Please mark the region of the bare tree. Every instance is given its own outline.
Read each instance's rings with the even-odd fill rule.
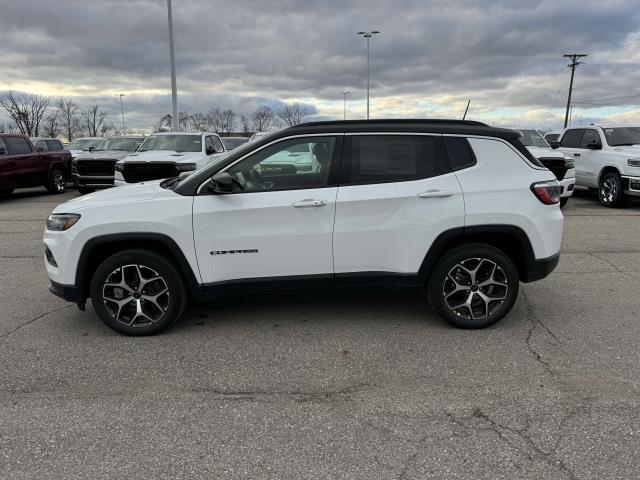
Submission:
[[[41,123],[46,113],[49,106],[49,99],[40,95],[17,93],[12,91],[8,91],[0,94],[0,106],[5,110],[20,133],[30,136],[38,136]]]
[[[107,137],[115,135],[117,131],[117,127],[112,123],[108,123],[103,123],[100,127],[100,136],[105,137]]]
[[[208,122],[207,117],[204,113],[200,112],[195,112],[191,117],[191,125],[194,132],[203,131],[207,130],[208,126]]]
[[[206,114],[209,131],[210,130],[219,134],[223,128],[223,115],[221,110],[217,107],[213,107]]]
[[[191,121],[191,116],[186,112],[178,112],[178,127],[180,131],[188,131]]]
[[[90,105],[84,110],[81,113],[82,120],[87,132],[89,136],[93,137],[97,137],[100,131],[100,129],[105,120],[106,116],[106,112],[100,109],[99,105],[95,104],[94,105]]]
[[[250,120],[243,113],[240,118],[240,122],[242,129],[243,134],[244,136],[248,136],[250,131]]]
[[[221,112],[221,127],[220,134],[223,136],[229,136],[233,130],[234,125],[235,121],[236,113],[229,109]]]
[[[66,136],[70,143],[78,134],[81,134],[81,124],[78,112],[79,106],[70,98],[60,98],[56,103],[57,112],[60,119],[60,127],[62,134]]]
[[[308,106],[298,103],[294,103],[292,104],[286,105],[278,112],[278,116],[282,119],[287,126],[295,126],[301,124],[306,116],[307,116],[312,112]]]
[[[274,111],[270,107],[266,106],[261,106],[253,113],[252,118],[254,130],[258,132],[264,132],[268,131],[271,127],[275,125],[276,120]]]
[[[159,122],[155,131],[157,132],[160,131],[164,131],[166,127],[167,128],[171,129],[172,121],[172,115],[170,114],[166,114],[160,118]]]
[[[57,137],[60,132],[60,117],[58,111],[50,111],[43,120],[41,128],[42,135],[45,137]]]

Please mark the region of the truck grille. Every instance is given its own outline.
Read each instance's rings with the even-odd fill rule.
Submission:
[[[562,180],[568,169],[568,166],[564,159],[560,158],[543,158],[539,158],[540,162],[554,174],[558,180]]]
[[[163,162],[161,163],[138,163],[128,162],[123,165],[122,175],[127,183],[135,183],[145,181],[163,179],[177,176],[176,168],[174,163]]]
[[[116,159],[112,160],[77,160],[76,167],[78,174],[82,176],[114,176]]]

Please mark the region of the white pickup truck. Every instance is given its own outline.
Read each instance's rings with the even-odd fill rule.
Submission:
[[[558,150],[574,159],[576,170],[576,184],[593,189],[597,189],[600,202],[604,207],[622,207],[627,196],[640,196],[640,126],[630,126],[590,125],[586,127],[574,127],[565,129],[560,137]]]
[[[184,172],[194,171],[206,165],[227,152],[220,138],[216,133],[204,132],[191,133],[183,132],[162,132],[150,135],[140,146],[137,151],[118,161],[115,166],[115,176],[114,185],[119,186],[146,181],[162,179],[179,176]]]

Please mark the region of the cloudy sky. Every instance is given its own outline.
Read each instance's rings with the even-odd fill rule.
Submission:
[[[409,117],[461,117],[468,98],[472,98],[468,117],[501,125],[535,126],[544,129],[561,126],[570,75],[562,53],[589,53],[575,75],[573,122],[640,122],[640,6],[637,0],[505,0],[501,1],[443,0],[173,0],[179,103],[180,111],[205,111],[214,106],[249,113],[262,104],[278,107],[283,102],[302,102],[311,106],[317,118],[342,118],[342,91],[350,91],[347,107],[349,119],[365,117],[366,80],[365,41],[354,33],[361,30],[381,30],[371,43],[372,118]],[[14,90],[53,96],[72,96],[79,104],[100,103],[115,124],[119,121],[118,93],[123,93],[128,127],[149,127],[171,109],[166,0],[3,0],[0,12],[0,90]]]

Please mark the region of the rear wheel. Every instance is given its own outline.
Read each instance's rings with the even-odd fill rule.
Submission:
[[[80,187],[80,186],[77,188],[79,193],[83,195],[87,194],[92,193],[96,190],[95,189],[90,187]]]
[[[494,324],[505,316],[512,308],[518,295],[519,285],[519,278],[517,270],[511,259],[498,249],[484,244],[469,244],[452,249],[436,264],[429,278],[427,291],[430,303],[440,316],[452,325],[462,328],[482,328]]]
[[[49,192],[55,194],[64,193],[66,186],[66,176],[63,170],[55,168],[50,171],[49,177],[45,186]]]
[[[568,203],[569,197],[561,197],[560,202],[560,207],[562,208]]]
[[[622,185],[621,176],[616,172],[610,172],[603,175],[600,180],[598,194],[600,202],[603,206],[613,208],[618,208],[623,206],[625,200]]]
[[[180,275],[172,263],[157,253],[140,250],[126,250],[110,257],[99,266],[94,275],[91,284],[91,298],[94,309],[102,321],[112,329],[122,334],[138,336],[157,334],[174,324],[182,314],[186,305],[186,294]]]

